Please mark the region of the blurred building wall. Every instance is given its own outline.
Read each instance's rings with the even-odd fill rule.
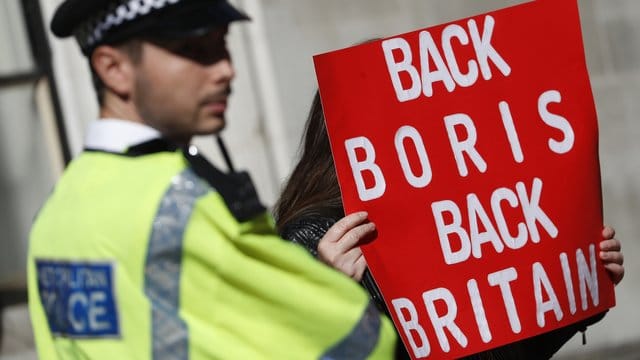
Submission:
[[[633,0],[618,0],[614,1],[590,0],[580,2],[580,6],[588,65],[599,119],[600,135],[600,153],[605,221],[615,227],[622,242],[625,258],[626,277],[616,291],[618,304],[605,319],[601,326],[595,327],[588,338],[595,344],[613,344],[640,339],[640,313],[637,309],[638,299],[640,295],[640,103],[640,8],[640,2]],[[575,345],[580,342],[574,339]]]
[[[50,146],[47,136],[48,124],[40,110],[46,101],[40,94],[44,83],[38,79],[36,65],[31,53],[27,33],[26,23],[21,15],[20,0],[2,0],[0,4],[0,290],[9,290],[22,287],[25,277],[25,262],[27,247],[27,237],[33,217],[42,204],[42,200],[50,191],[57,175],[54,169],[57,163],[49,156]]]

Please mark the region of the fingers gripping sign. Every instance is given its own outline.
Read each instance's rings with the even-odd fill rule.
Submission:
[[[609,226],[605,226],[602,232],[603,239],[600,243],[600,258],[603,262],[613,283],[617,285],[624,277],[624,269],[623,265],[624,259],[621,249],[621,242],[615,238],[615,230]]]
[[[357,212],[346,216],[331,227],[320,241],[318,245],[318,252],[320,260],[337,270],[338,270],[355,280],[360,281],[366,268],[366,263],[359,246],[372,240],[375,235],[376,229],[375,224],[368,221],[368,214],[365,212]]]

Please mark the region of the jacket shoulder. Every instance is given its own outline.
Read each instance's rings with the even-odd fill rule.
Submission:
[[[286,240],[302,245],[316,258],[318,254],[318,244],[320,240],[332,225],[335,224],[336,220],[332,218],[321,216],[305,216],[303,217],[297,218],[284,225],[281,236]]]

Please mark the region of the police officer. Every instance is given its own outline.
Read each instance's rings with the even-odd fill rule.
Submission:
[[[28,268],[30,310],[38,352],[42,359],[86,358],[107,359],[293,359],[390,358],[396,340],[389,319],[380,315],[358,284],[310,258],[305,251],[276,237],[270,220],[245,174],[223,174],[188,147],[193,135],[218,133],[222,128],[234,72],[225,41],[229,23],[249,18],[224,0],[65,0],[56,11],[50,27],[57,37],[75,37],[90,64],[100,105],[100,118],[89,127],[84,150],[69,166],[36,219],[30,237]],[[345,218],[334,237],[363,235],[361,214]]]

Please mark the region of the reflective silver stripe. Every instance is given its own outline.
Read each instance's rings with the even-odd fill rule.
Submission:
[[[173,179],[171,184],[161,201],[155,218],[149,243],[145,269],[145,292],[152,304],[152,359],[188,359],[188,330],[185,323],[178,315],[179,303],[180,279],[183,239],[185,229],[193,210],[196,200],[211,189],[191,170],[187,169]]]
[[[376,346],[378,341],[381,322],[379,313],[373,301],[370,300],[368,305],[363,315],[358,323],[348,335],[326,353],[319,358],[323,360],[337,360],[348,359],[350,360],[365,359],[369,356]]]

